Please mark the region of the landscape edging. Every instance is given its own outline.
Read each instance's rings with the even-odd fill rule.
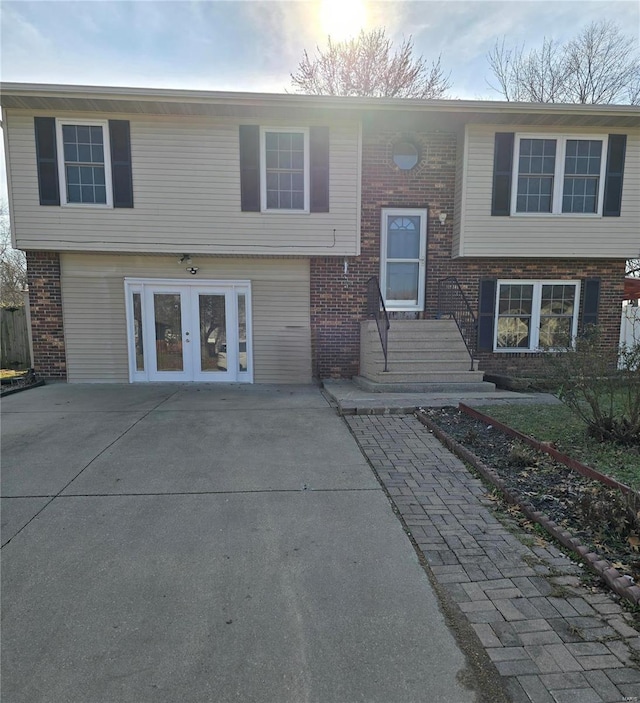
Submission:
[[[505,483],[495,471],[484,463],[474,454],[443,430],[420,410],[415,413],[418,420],[424,425],[450,450],[460,458],[473,466],[480,474],[503,494],[509,503],[516,504],[528,518],[544,527],[555,539],[572,552],[592,571],[602,578],[611,590],[635,605],[640,604],[640,586],[636,585],[631,577],[623,575],[601,556],[591,551],[567,530],[563,529],[543,512],[536,510],[532,504],[521,499],[507,487]]]
[[[9,388],[1,392],[1,397],[4,397],[27,390],[45,385],[44,378],[37,381],[28,385],[24,385],[14,388]]]
[[[639,493],[631,487],[584,464],[561,452],[552,445],[541,441],[509,426],[504,423],[461,402],[458,406],[459,410],[473,418],[498,429],[504,433],[522,441],[537,450],[547,454],[560,463],[590,479],[596,480],[608,486],[619,490],[627,494]]]

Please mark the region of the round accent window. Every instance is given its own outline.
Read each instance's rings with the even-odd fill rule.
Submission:
[[[417,165],[419,157],[417,147],[409,141],[402,141],[394,144],[392,150],[392,156],[394,164],[401,170],[409,170],[413,168]]]

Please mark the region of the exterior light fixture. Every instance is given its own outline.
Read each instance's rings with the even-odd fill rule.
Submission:
[[[443,212],[441,212],[438,217],[439,217],[439,221],[441,225],[444,225],[446,221],[447,217],[447,213]]]

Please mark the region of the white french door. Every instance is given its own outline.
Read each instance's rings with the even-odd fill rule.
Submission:
[[[381,290],[387,309],[393,311],[420,311],[424,310],[426,253],[426,233],[427,211],[423,209],[383,209],[381,228],[381,272],[380,276]]]
[[[250,281],[201,281],[193,282],[147,279],[125,279],[130,377],[131,381],[202,381],[207,382],[234,381],[253,382],[251,351]]]

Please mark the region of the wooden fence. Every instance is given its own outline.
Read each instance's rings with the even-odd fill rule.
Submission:
[[[31,359],[27,315],[27,310],[25,307],[0,309],[0,359],[1,367],[6,369],[27,368],[31,367]]]

